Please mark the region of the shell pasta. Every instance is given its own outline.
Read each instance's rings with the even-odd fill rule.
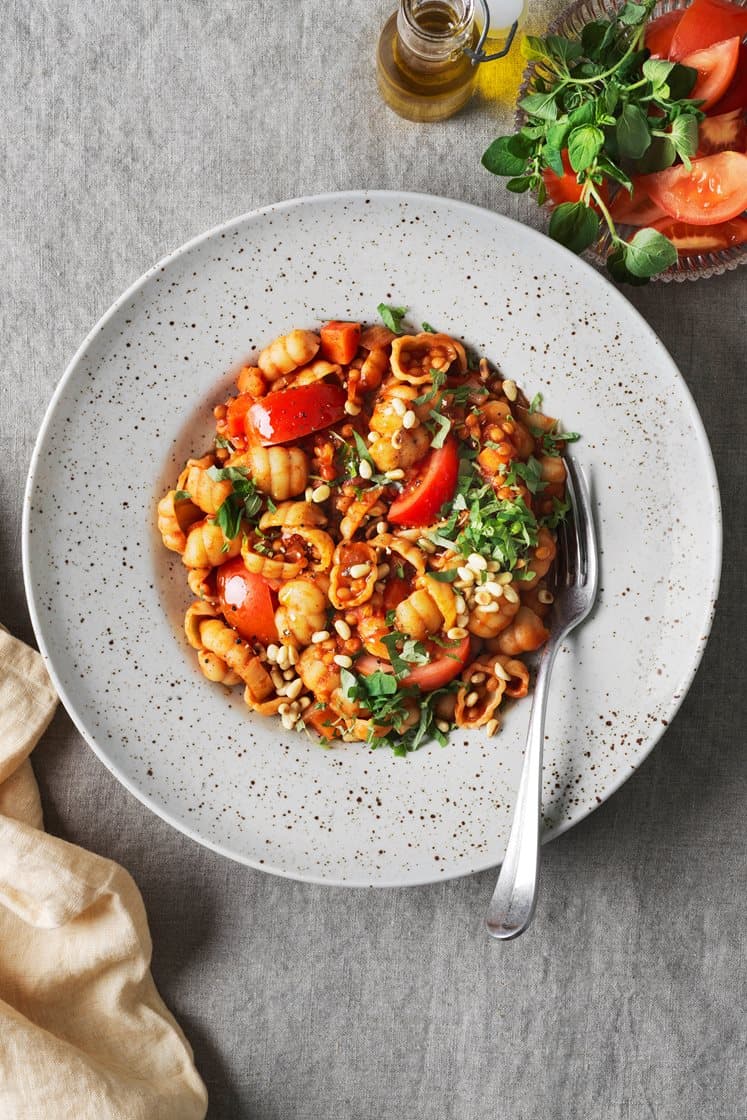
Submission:
[[[237,376],[237,393],[215,408],[215,447],[186,463],[173,488],[158,504],[157,523],[166,548],[180,555],[194,600],[185,613],[185,634],[206,679],[229,688],[241,686],[247,707],[262,715],[279,717],[285,729],[305,730],[327,745],[336,740],[390,746],[401,755],[434,738],[444,744],[453,728],[482,728],[489,736],[499,731],[502,706],[528,694],[530,674],[523,658],[548,640],[557,528],[567,512],[563,448],[578,435],[564,431],[543,410],[539,394],[531,401],[486,358],[476,358],[461,341],[424,325],[419,332],[403,328],[404,310],[380,305],[381,324],[332,321],[315,330],[300,328],[273,340]]]

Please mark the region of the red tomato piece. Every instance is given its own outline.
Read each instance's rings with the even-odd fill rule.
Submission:
[[[273,593],[268,583],[259,575],[248,571],[240,555],[222,565],[217,572],[217,586],[220,608],[228,624],[237,630],[241,637],[250,640],[255,638],[266,644],[279,640],[274,618],[275,606]]]
[[[407,526],[426,526],[434,521],[442,505],[453,497],[456,487],[459,468],[459,459],[456,440],[448,437],[442,448],[432,450],[420,466],[417,474],[391,506],[387,518],[393,524]]]
[[[646,27],[644,44],[649,50],[654,58],[668,58],[673,36],[683,14],[681,9],[665,13],[648,23]]]
[[[654,227],[671,240],[675,245],[679,254],[686,257],[731,248],[747,242],[747,219],[739,217],[713,226],[698,226],[677,221],[669,217],[656,223]]]
[[[388,577],[383,594],[383,605],[387,611],[395,609],[410,593],[412,589],[410,582],[404,578],[395,575]]]
[[[341,419],[345,413],[346,392],[338,385],[320,382],[313,384],[276,391],[259,400],[252,403],[246,414],[246,434],[256,436],[265,447],[298,439],[313,432],[327,427]]]
[[[632,196],[626,189],[621,188],[615,196],[610,207],[610,212],[616,224],[625,224],[636,227],[645,227],[662,218],[666,217],[666,213],[652,200],[643,182],[643,176],[632,178],[633,188]]]
[[[747,111],[747,44],[742,43],[740,47],[739,57],[735,74],[730,85],[723,96],[709,111],[709,115],[717,116],[737,110]]]
[[[668,57],[677,61],[682,60],[689,54],[735,36],[740,39],[747,34],[747,8],[731,3],[726,0],[693,0],[692,4],[685,11],[674,33]]]
[[[245,420],[247,412],[254,402],[254,398],[249,393],[243,393],[229,401],[227,406],[226,421],[226,427],[229,437],[236,437],[245,435]]]
[[[551,170],[547,168],[543,170],[542,174],[548,198],[556,205],[569,202],[574,203],[580,200],[583,187],[578,183],[576,173],[572,168],[569,161],[567,149],[563,149],[561,153],[562,162],[565,173],[561,178]],[[597,188],[606,204],[608,194],[607,183],[601,183]]]
[[[580,200],[582,189],[581,185],[577,182],[576,174],[572,169],[569,162],[567,150],[565,148],[561,154],[565,174],[561,177],[547,167],[542,173],[548,197],[556,205],[567,202],[574,203]]]
[[[732,151],[743,152],[747,151],[747,123],[741,110],[736,109],[732,112],[706,118],[699,124],[699,143],[697,157],[709,155],[724,151]]]
[[[747,209],[747,154],[728,151],[693,160],[690,172],[681,164],[645,177],[646,187],[652,199],[671,217],[696,225],[709,226],[732,219]]]
[[[398,681],[400,686],[417,688],[423,691],[433,691],[446,685],[463,670],[470,658],[471,640],[468,635],[452,648],[433,646],[443,654],[428,664],[414,666],[410,673]],[[357,673],[367,676],[376,671],[391,673],[393,669],[390,663],[367,652],[356,660],[354,668]]]
[[[340,364],[346,364],[353,360],[359,345],[361,334],[361,323],[353,322],[330,321],[321,328],[320,333],[321,344],[320,353],[328,361]]]
[[[682,65],[698,70],[698,77],[689,97],[703,101],[702,110],[706,110],[717,103],[729,87],[735,74],[739,57],[740,41],[738,35],[729,39],[716,43],[709,47],[695,51],[682,59]]]

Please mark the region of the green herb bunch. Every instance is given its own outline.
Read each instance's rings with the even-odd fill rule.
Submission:
[[[494,174],[509,177],[507,188],[515,192],[534,191],[541,206],[547,196],[543,171],[565,175],[562,154],[565,149],[580,187],[580,201],[560,203],[553,211],[549,229],[550,236],[578,254],[598,240],[604,221],[612,242],[606,265],[614,279],[640,285],[677,261],[677,249],[662,233],[650,228],[640,229],[629,243],[619,235],[608,207],[608,183],[633,193],[632,175],[660,171],[680,159],[687,168],[698,147],[699,102],[688,99],[697,78],[697,70],[674,62],[650,58],[644,43],[645,27],[656,0],[628,1],[612,19],[586,23],[579,40],[555,35],[525,38],[525,54],[536,62],[533,90],[518,103],[527,115],[527,124],[514,134],[496,139],[482,156],[483,165]]]

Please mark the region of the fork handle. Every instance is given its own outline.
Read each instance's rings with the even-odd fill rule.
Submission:
[[[519,936],[529,925],[535,909],[538,887],[542,789],[542,766],[544,731],[550,675],[559,643],[552,638],[544,648],[536,678],[525,753],[516,803],[507,848],[495,890],[488,908],[486,919],[489,935],[505,941]]]

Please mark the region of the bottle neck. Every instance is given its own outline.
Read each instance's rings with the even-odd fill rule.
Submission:
[[[397,33],[402,47],[420,67],[444,62],[454,58],[472,44],[475,10],[474,0],[401,0],[397,20]]]

